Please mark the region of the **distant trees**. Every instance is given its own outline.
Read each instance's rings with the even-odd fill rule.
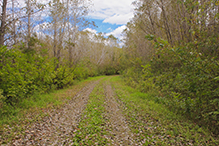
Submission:
[[[218,13],[219,9],[217,0],[204,0],[186,1],[180,0],[176,1],[172,0],[141,0],[135,2],[136,10],[135,16],[131,22],[127,25],[129,30],[127,34],[127,39],[131,39],[134,41],[127,41],[128,43],[135,42],[133,45],[137,46],[137,50],[140,52],[141,56],[147,56],[148,52],[153,52],[153,47],[150,47],[150,41],[145,44],[145,40],[138,40],[148,35],[152,35],[157,38],[159,37],[169,42],[171,46],[195,41],[196,40],[200,40],[209,36],[217,36],[219,29],[218,21],[219,21]],[[142,54],[142,48],[148,49]],[[206,53],[207,50],[203,48],[201,52]],[[131,46],[131,43],[126,45]],[[136,36],[142,36],[140,37],[135,37]]]
[[[58,0],[54,0],[49,4],[50,8],[50,15],[51,20],[50,25],[51,23],[49,30],[50,28],[53,32],[52,31],[53,37],[53,51],[54,57],[56,57],[59,63],[61,57],[61,53],[64,48],[68,50],[68,55],[69,65],[72,66],[75,61],[74,54],[78,54],[76,47],[76,41],[78,33],[78,28],[81,27],[80,24],[85,24],[84,20],[83,22],[83,17],[87,15],[87,11],[88,9],[87,5],[85,1],[73,0],[64,0],[62,1]]]
[[[88,13],[89,0],[53,0],[46,4],[41,4],[36,0],[31,0],[19,1],[19,5],[16,0],[10,0],[10,4],[8,0],[4,0],[1,4],[0,47],[0,105],[8,105],[15,106],[25,98],[29,98],[36,92],[40,93],[47,92],[54,89],[60,89],[72,84],[75,79],[81,80],[91,76],[115,74],[118,74],[122,68],[120,65],[120,61],[123,55],[122,49],[119,47],[118,40],[112,34],[108,37],[101,33],[97,34],[86,31],[83,29],[93,23],[85,21],[85,17]]]
[[[123,49],[119,48],[118,39],[111,35],[106,38],[102,33],[96,34],[93,33],[88,31],[84,31],[80,32],[78,37],[79,37],[78,43],[75,45],[80,49],[81,59],[90,64],[94,65],[96,69],[98,69],[100,73],[105,74],[113,74],[118,73],[119,70],[121,70],[121,65],[120,67],[119,60],[120,60],[123,53]],[[112,68],[109,70],[107,69]]]
[[[3,40],[2,45],[6,45],[10,47],[16,44],[25,53],[33,53],[47,47],[48,53],[51,58],[57,58],[53,61],[56,65],[56,70],[64,63],[68,62],[68,66],[73,69],[77,66],[80,61],[84,59],[83,57],[88,57],[92,60],[92,64],[101,66],[108,61],[106,61],[110,55],[113,59],[115,56],[114,49],[108,49],[111,48],[119,48],[118,41],[115,37],[111,35],[107,38],[101,32],[97,35],[82,31],[87,26],[93,25],[93,23],[86,21],[84,17],[88,14],[88,9],[90,4],[88,0],[53,0],[46,4],[41,4],[40,1],[34,0],[26,0],[18,5],[15,0],[11,0],[9,5],[6,0],[2,3],[4,7],[2,15],[1,26],[2,24],[1,31],[4,31],[0,37],[4,37],[4,42]],[[3,25],[7,25],[7,29],[3,29]],[[6,7],[7,5],[10,9],[6,12]],[[89,55],[85,54],[86,51]],[[92,34],[93,38],[90,37]],[[42,14],[45,15],[38,16]],[[89,39],[93,39],[92,41]]]

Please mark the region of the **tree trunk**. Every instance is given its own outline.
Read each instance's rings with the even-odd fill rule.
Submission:
[[[54,34],[53,47],[53,56],[56,57],[57,57],[56,54],[57,40],[57,20],[55,19],[58,19],[54,17],[54,25],[53,23],[54,27]]]
[[[3,0],[2,11],[1,21],[0,32],[0,47],[4,45],[4,37],[6,29],[5,24],[6,26],[6,12],[7,0]]]
[[[70,21],[69,6],[69,0],[67,0],[67,13],[68,17],[67,15],[68,19],[68,44],[69,58],[69,66],[72,67],[72,53],[71,38],[70,25]]]
[[[14,23],[16,23],[15,19],[15,15],[13,14],[15,14],[14,9],[14,0],[12,0],[12,11],[13,25],[13,36],[14,44],[16,44],[16,24]]]
[[[27,3],[27,7],[28,21],[28,30],[27,39],[28,49],[30,49],[30,44],[31,30],[31,11],[30,4],[30,0],[28,0]]]
[[[167,17],[166,12],[164,8],[164,5],[163,0],[161,0],[161,4],[163,5],[160,6],[162,10],[164,19],[164,23],[166,27],[166,34],[170,44],[173,45],[172,40],[172,35],[171,34],[169,25]]]

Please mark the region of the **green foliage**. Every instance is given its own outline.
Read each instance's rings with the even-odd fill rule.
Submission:
[[[218,134],[219,129],[214,127],[219,127],[219,99],[218,101],[219,94],[219,90],[218,86],[219,82],[218,78],[219,74],[219,62],[217,56],[212,56],[210,51],[208,55],[204,52],[202,52],[204,43],[206,42],[200,43],[198,47],[196,42],[187,44],[182,46],[174,47],[170,47],[168,44],[157,47],[156,42],[155,46],[157,49],[156,55],[145,65],[141,67],[132,67],[127,70],[123,75],[127,83],[132,86],[137,88],[142,91],[147,92],[157,92],[157,97],[153,99],[158,102],[166,105],[175,111],[184,114],[188,116],[196,122],[204,125],[208,125],[209,128],[217,134]]]
[[[77,67],[74,72],[75,76],[77,80],[82,80],[88,78],[89,74],[89,69],[84,66],[79,65],[81,66],[79,67]]]
[[[109,127],[107,127],[107,122],[110,122],[105,118],[103,113],[106,112],[104,107],[103,106],[105,99],[103,98],[105,95],[103,85],[104,78],[94,89],[90,96],[87,106],[82,116],[82,118],[79,124],[77,131],[75,131],[75,135],[73,139],[74,145],[105,145],[110,142],[109,141],[104,135],[110,134],[109,133],[107,130]]]
[[[63,65],[56,70],[55,69],[56,65],[54,59],[49,59],[46,55],[43,57],[39,54],[31,55],[28,53],[23,54],[20,50],[12,49],[7,49],[5,46],[0,49],[0,69],[1,67],[0,74],[0,89],[4,91],[0,94],[5,97],[3,101],[13,106],[17,103],[28,97],[32,96],[35,92],[40,93],[47,92],[55,88],[62,88],[67,85],[72,84],[74,76],[72,69],[65,65]],[[2,98],[1,99],[3,102]]]
[[[1,70],[0,71],[0,87],[3,91],[3,96],[7,97],[6,102],[7,102],[11,104],[18,102],[20,99],[25,98],[30,95],[35,91],[44,91],[48,89],[47,85],[49,84],[50,80],[50,73],[53,69],[51,68],[49,63],[45,63],[46,58],[44,58],[40,56],[31,56],[31,57],[26,54],[24,54],[19,51],[11,49],[9,50],[5,47],[4,47],[0,49],[0,56],[1,62],[0,66]]]
[[[53,74],[54,76],[53,80],[53,84],[57,86],[57,88],[61,89],[67,85],[71,85],[73,83],[74,75],[73,70],[66,65],[64,65],[60,66]]]
[[[176,105],[181,105],[173,108],[179,108],[179,111],[183,112],[196,119],[205,121],[209,125],[214,125],[218,127],[218,108],[218,104],[217,99],[219,95],[218,88],[218,81],[214,79],[219,75],[218,59],[204,56],[196,50],[183,47],[183,48],[176,50],[171,51],[169,48],[165,50],[166,55],[160,58],[151,63],[155,66],[160,66],[160,64],[166,64],[158,69],[154,67],[154,74],[158,70],[162,70],[162,73],[157,74],[158,78],[156,83],[159,87],[162,92],[165,93],[167,98],[175,100]],[[169,57],[168,61],[165,60],[168,55]],[[186,49],[189,51],[182,51]]]
[[[11,105],[6,103],[5,101],[5,97],[0,94],[0,119],[0,125],[8,124],[10,125],[14,123],[18,124],[17,123],[26,121],[31,120],[26,116],[30,114],[36,116],[42,112],[43,110],[41,109],[53,108],[58,107],[69,101],[73,97],[86,85],[91,82],[99,79],[103,77],[96,77],[94,78],[90,78],[81,82],[74,82],[74,85],[69,88],[65,89],[50,91],[50,93],[43,93],[43,94],[35,92],[31,97],[23,99],[23,100],[18,103],[17,102],[15,106],[11,106]],[[0,93],[4,91],[0,90]],[[0,126],[0,130],[1,132],[1,128]]]
[[[219,105],[218,100],[219,94],[219,90],[218,86],[219,82],[218,78],[219,74],[219,45],[218,4],[218,0],[204,0],[200,1],[188,0],[184,1],[180,0],[174,1],[170,1],[167,3],[160,1],[150,0],[152,1],[142,1],[142,3],[136,3],[136,14],[132,20],[132,21],[127,24],[126,37],[126,48],[129,58],[133,57],[136,62],[140,56],[143,67],[135,64],[137,63],[133,63],[130,68],[123,72],[123,75],[128,84],[133,86],[144,92],[150,92],[157,93],[157,95],[154,99],[156,102],[163,103],[175,111],[189,117],[201,125],[206,126],[211,129],[214,133],[218,135],[219,119]],[[154,2],[157,2],[157,7],[153,6]]]
[[[104,69],[103,74],[106,75],[113,75],[118,74],[118,73],[115,67],[111,66],[106,66]]]
[[[5,98],[2,94],[3,92],[4,91],[0,89],[0,109],[2,109],[5,103],[4,104],[5,100]],[[2,114],[1,112],[0,114]]]
[[[61,89],[67,86],[73,84],[74,79],[80,80],[99,75],[107,74],[108,75],[117,74],[119,69],[120,69],[118,60],[113,62],[113,67],[109,63],[98,65],[85,58],[82,59],[78,62],[73,65],[69,65],[69,62],[63,59],[53,58],[49,57],[49,50],[45,48],[43,43],[39,44],[41,42],[35,37],[31,37],[29,43],[29,48],[26,48],[26,44],[22,43],[9,49],[5,46],[0,48],[0,88],[2,91],[1,95],[5,98],[1,98],[1,105],[4,103],[15,107],[17,103],[22,101],[30,97],[35,93],[41,93],[48,92],[55,89]]]
[[[163,101],[166,102],[167,100],[161,98],[155,97],[150,92],[144,93],[140,92],[132,87],[125,85],[126,83],[122,81],[120,77],[113,77],[111,80],[118,98],[117,101],[121,102],[124,115],[126,119],[129,124],[130,129],[133,133],[137,135],[136,138],[140,141],[146,140],[144,145],[188,145],[189,142],[192,145],[218,145],[219,142],[216,137],[215,139],[211,137],[211,133],[203,127],[198,126],[194,122],[189,120],[185,117],[176,114],[172,111],[168,109],[164,104],[163,106]],[[146,67],[149,68],[149,66]]]

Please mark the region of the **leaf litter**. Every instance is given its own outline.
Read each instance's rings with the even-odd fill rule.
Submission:
[[[11,130],[9,125],[0,137],[0,143],[4,139],[3,135],[9,135],[13,134],[15,135],[11,142],[4,145],[13,145],[17,146],[22,145],[75,145],[75,137],[78,141],[78,145],[84,144],[87,145],[100,145],[101,143],[107,145],[167,145],[193,145],[197,144],[204,145],[209,142],[203,143],[200,139],[200,134],[194,131],[194,136],[188,133],[189,130],[176,120],[177,123],[174,124],[173,121],[168,125],[163,124],[165,119],[158,118],[161,116],[156,111],[152,114],[149,112],[152,111],[151,107],[146,108],[142,108],[142,106],[149,106],[142,103],[136,104],[136,101],[143,101],[139,99],[135,101],[133,97],[122,89],[114,89],[120,87],[113,84],[113,88],[109,82],[110,78],[106,82],[106,79],[103,84],[99,85],[100,80],[90,83],[59,109],[44,110],[46,115],[41,119],[35,119],[37,121],[23,126],[22,125],[15,130]],[[90,119],[88,117],[91,110],[96,117],[90,117],[95,123],[86,121]],[[89,133],[89,126],[93,125],[96,130],[94,129],[93,133]],[[98,88],[98,91],[93,92],[94,87]],[[85,110],[89,106],[94,109]],[[103,118],[97,117],[103,115]],[[87,134],[83,136],[79,134]],[[86,122],[83,124],[83,120]],[[92,91],[92,96],[90,95]],[[91,126],[90,130],[92,130]]]
[[[43,117],[42,119],[33,123],[29,124],[23,126],[22,129],[25,129],[24,132],[14,138],[11,142],[11,143],[5,145],[17,145],[15,146],[24,145],[67,145],[71,143],[74,131],[77,130],[77,126],[80,121],[80,116],[82,112],[86,106],[90,94],[95,86],[99,81],[95,81],[86,86],[67,103],[61,108],[59,109],[48,110],[47,113],[48,116]]]

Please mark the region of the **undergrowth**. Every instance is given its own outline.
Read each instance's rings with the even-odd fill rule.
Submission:
[[[194,123],[186,118],[175,113],[169,110],[166,106],[161,103],[154,101],[154,100],[151,94],[139,92],[138,90],[124,84],[126,84],[122,79],[118,77],[114,77],[112,80],[114,88],[119,100],[123,104],[124,114],[129,122],[130,122],[130,126],[137,139],[146,145],[206,145],[219,145],[218,137],[213,137],[211,132],[203,127],[201,127],[195,123]]]
[[[30,115],[33,116],[37,115],[43,111],[48,109],[51,108],[57,108],[65,103],[69,100],[86,85],[90,82],[96,80],[100,78],[102,78],[102,76],[101,76],[93,78],[89,78],[83,81],[79,82],[80,81],[75,81],[73,86],[67,87],[69,88],[59,90],[55,90],[47,94],[44,94],[36,93],[32,96],[19,102],[16,106],[13,106],[9,104],[3,104],[1,108],[0,109],[0,125],[11,124],[16,123],[20,121],[22,121],[27,118],[26,117]],[[67,92],[70,91],[72,92]]]

